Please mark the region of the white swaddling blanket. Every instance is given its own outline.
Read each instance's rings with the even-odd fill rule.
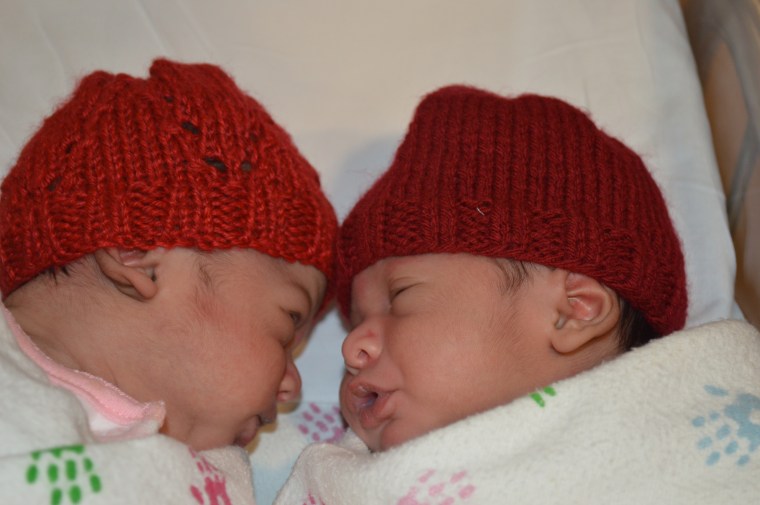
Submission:
[[[722,321],[677,333],[630,352],[614,360],[521,399],[438,430],[382,453],[371,454],[352,432],[337,444],[321,443],[308,446],[298,460],[292,474],[275,503],[282,505],[393,504],[452,504],[649,503],[685,504],[760,503],[760,336],[755,328],[738,321]]]

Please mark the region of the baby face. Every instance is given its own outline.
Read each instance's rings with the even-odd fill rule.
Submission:
[[[299,394],[301,385],[299,374],[293,361],[293,350],[309,331],[325,290],[325,277],[313,267],[289,263],[252,250],[234,250],[203,255],[189,250],[175,249],[166,253],[175,255],[171,263],[156,273],[160,282],[173,283],[172,288],[163,292],[155,319],[160,324],[150,358],[164,362],[155,366],[150,378],[150,395],[166,402],[167,416],[163,432],[199,450],[233,444],[245,446],[254,438],[260,426],[276,419],[276,402],[293,400]]]
[[[374,451],[384,450],[473,414],[504,404],[547,383],[548,377],[542,366],[546,352],[543,340],[533,337],[542,330],[540,319],[533,307],[540,307],[545,287],[540,272],[514,293],[508,295],[503,288],[503,273],[492,259],[464,254],[430,254],[409,257],[385,259],[364,270],[354,278],[352,286],[351,331],[345,340],[342,349],[347,371],[342,382],[340,396],[342,411],[350,427]]]

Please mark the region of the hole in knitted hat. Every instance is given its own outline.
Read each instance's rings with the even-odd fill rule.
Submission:
[[[168,96],[168,95],[163,97],[166,102],[168,103],[172,103],[174,102],[174,98],[172,96]]]
[[[198,135],[201,133],[197,126],[189,121],[186,121],[181,124],[182,128],[196,135]]]
[[[251,172],[252,168],[252,165],[250,161],[246,160],[244,160],[240,165],[239,169],[246,173]]]
[[[62,181],[62,177],[61,176],[57,176],[48,184],[47,189],[47,190],[52,192],[53,191],[59,186]]]
[[[73,148],[74,144],[74,142],[70,142],[70,143],[66,145],[65,150],[65,154],[70,154]]]
[[[222,160],[217,157],[207,157],[202,160],[209,165],[213,167],[221,172],[227,172],[227,167]]]

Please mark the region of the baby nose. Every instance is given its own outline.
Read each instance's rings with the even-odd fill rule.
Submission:
[[[366,323],[358,326],[351,331],[344,340],[342,347],[342,352],[346,368],[351,375],[356,375],[358,371],[372,364],[380,355],[382,351],[382,338],[375,327]]]
[[[286,370],[280,383],[277,398],[278,402],[288,402],[296,400],[300,393],[302,384],[300,374],[295,364],[291,358],[286,366]]]

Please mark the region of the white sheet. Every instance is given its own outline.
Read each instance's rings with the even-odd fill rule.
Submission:
[[[734,254],[725,220],[724,203],[698,82],[677,0],[408,0],[360,1],[262,0],[3,0],[0,17],[0,169],[6,171],[24,142],[56,102],[71,93],[76,78],[96,68],[145,75],[151,58],[161,55],[187,61],[208,61],[222,65],[290,131],[300,149],[321,173],[326,190],[341,218],[388,163],[420,97],[438,86],[455,82],[469,83],[503,93],[535,92],[556,95],[589,110],[598,123],[642,154],[665,193],[677,229],[684,242],[690,299],[688,326],[727,317],[733,312]],[[306,402],[335,403],[342,364],[339,348],[345,333],[334,310],[320,325],[298,361],[304,381],[303,396]]]

